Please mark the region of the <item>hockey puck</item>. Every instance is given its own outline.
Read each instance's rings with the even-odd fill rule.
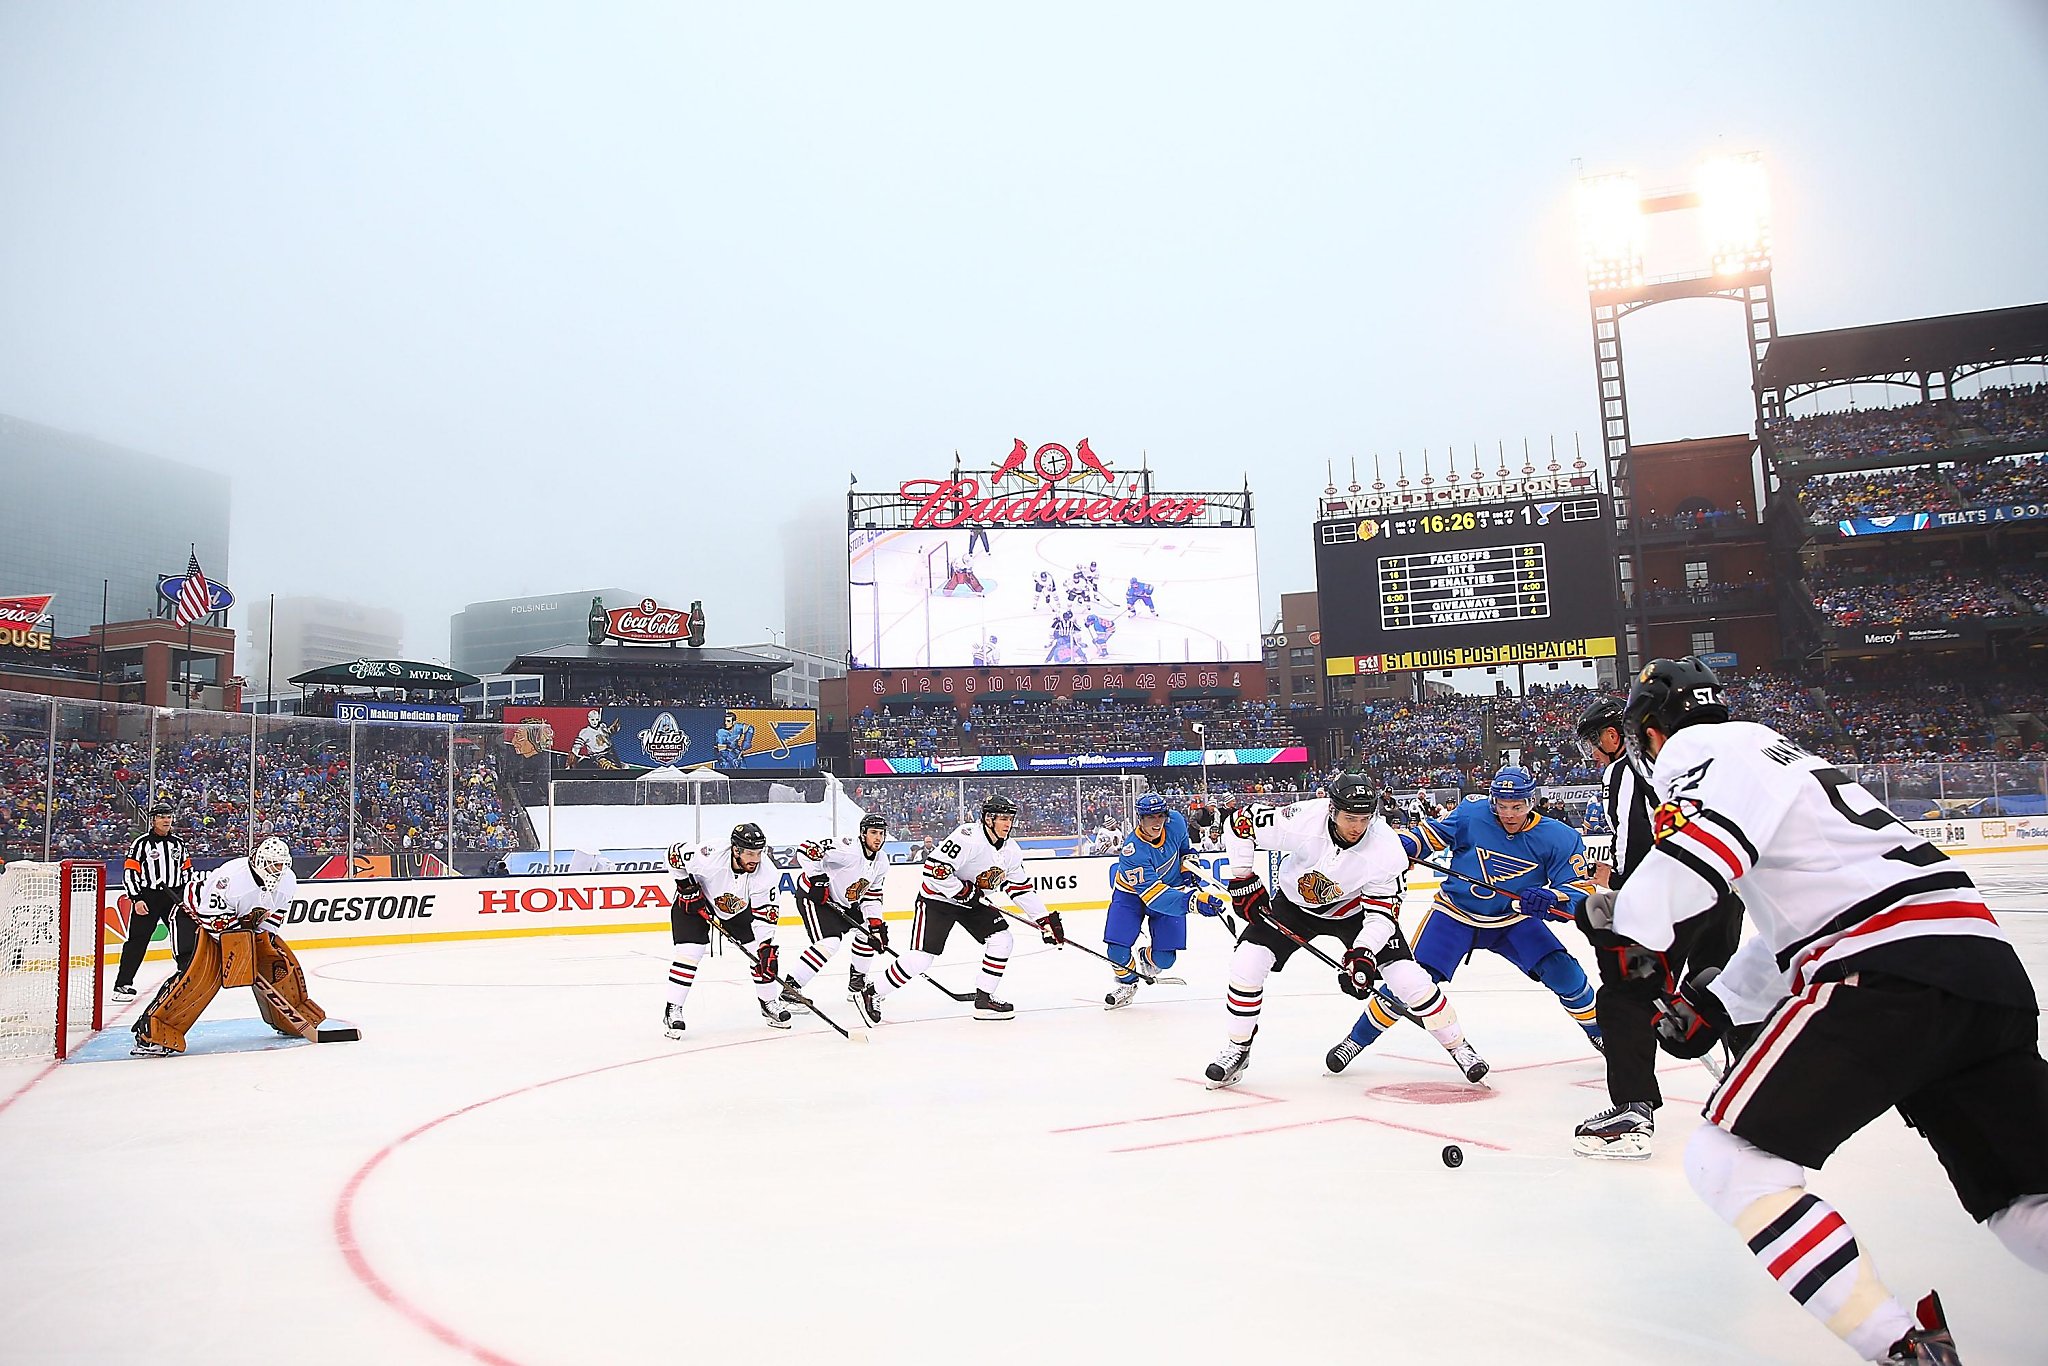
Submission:
[[[1441,1159],[1445,1167],[1456,1168],[1462,1165],[1464,1157],[1461,1147],[1455,1144],[1450,1144],[1442,1148]]]

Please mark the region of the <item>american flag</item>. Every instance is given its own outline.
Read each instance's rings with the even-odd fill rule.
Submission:
[[[190,627],[211,614],[211,590],[194,552],[189,561],[187,573],[176,600],[173,618],[175,626]]]

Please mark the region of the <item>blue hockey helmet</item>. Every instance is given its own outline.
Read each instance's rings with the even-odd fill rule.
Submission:
[[[1537,785],[1531,773],[1519,765],[1507,765],[1498,770],[1491,780],[1488,796],[1495,801],[1506,800],[1534,801],[1537,794]]]
[[[1135,810],[1137,818],[1141,820],[1151,816],[1166,816],[1169,811],[1169,805],[1165,798],[1154,792],[1146,792],[1137,799]]]

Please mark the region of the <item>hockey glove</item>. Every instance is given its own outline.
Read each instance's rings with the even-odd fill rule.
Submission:
[[[1050,946],[1060,946],[1066,943],[1067,939],[1059,912],[1053,911],[1034,923],[1041,933],[1044,943]]]
[[[1517,899],[1519,913],[1533,919],[1573,919],[1567,899],[1559,893],[1547,887],[1538,887],[1520,893]]]
[[[825,876],[815,875],[804,879],[799,884],[804,895],[816,909],[822,910],[830,904],[830,882]]]
[[[1689,977],[1676,991],[1662,1001],[1653,1023],[1659,1046],[1672,1056],[1691,1059],[1707,1054],[1723,1036],[1732,1033],[1733,1026],[1725,1007],[1710,988],[1719,970],[1711,967]]]
[[[1573,917],[1583,932],[1590,936],[1600,932],[1612,932],[1613,909],[1617,895],[1615,891],[1603,888],[1587,894]]]
[[[889,931],[882,917],[875,916],[867,919],[864,926],[865,935],[871,947],[878,953],[886,952],[889,947]]]
[[[1201,915],[1214,917],[1229,908],[1229,903],[1226,898],[1207,888],[1198,888],[1190,894],[1190,904]]]
[[[1270,909],[1269,893],[1263,882],[1254,874],[1247,873],[1231,879],[1228,885],[1228,890],[1234,909],[1249,924],[1265,918]]]
[[[674,910],[697,915],[708,922],[712,917],[712,907],[694,879],[678,879],[673,906]]]
[[[1364,1000],[1372,995],[1374,984],[1381,978],[1375,959],[1369,951],[1354,947],[1345,954],[1338,970],[1338,981],[1341,990],[1354,998]]]

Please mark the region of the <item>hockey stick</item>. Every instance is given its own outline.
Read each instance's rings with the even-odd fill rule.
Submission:
[[[814,1016],[821,1020],[850,1043],[865,1044],[869,1041],[864,1033],[857,1037],[820,1009],[788,977],[777,977],[784,999],[802,1006]],[[715,914],[707,918],[708,922],[748,960],[757,974],[762,969],[758,957],[753,953],[727,929]]]
[[[854,920],[845,912],[828,900],[823,902],[846,927],[849,931],[860,936],[862,941],[877,953],[887,953],[891,958],[901,961],[901,953],[884,943],[877,943],[868,932],[864,923]],[[971,1004],[975,1001],[975,995],[952,990],[926,973],[918,974],[932,987],[957,1002]]]
[[[1184,979],[1152,974],[1137,966],[1135,951],[1131,965],[1120,964],[1106,955],[1085,945],[1064,937],[1052,947],[1058,948],[1073,947],[1112,967],[1120,977],[1127,972],[1140,978],[1150,985],[1185,985]],[[997,904],[991,899],[986,903],[1004,916],[1039,931],[1037,923],[1023,915]]]
[[[1278,932],[1315,958],[1344,975],[1350,975],[1342,963],[1317,947],[1310,940],[1296,934],[1275,917],[1270,915],[1265,918]],[[1376,980],[1372,993],[1387,1007],[1419,1027],[1428,1028],[1405,1002],[1396,997],[1381,978]]]

